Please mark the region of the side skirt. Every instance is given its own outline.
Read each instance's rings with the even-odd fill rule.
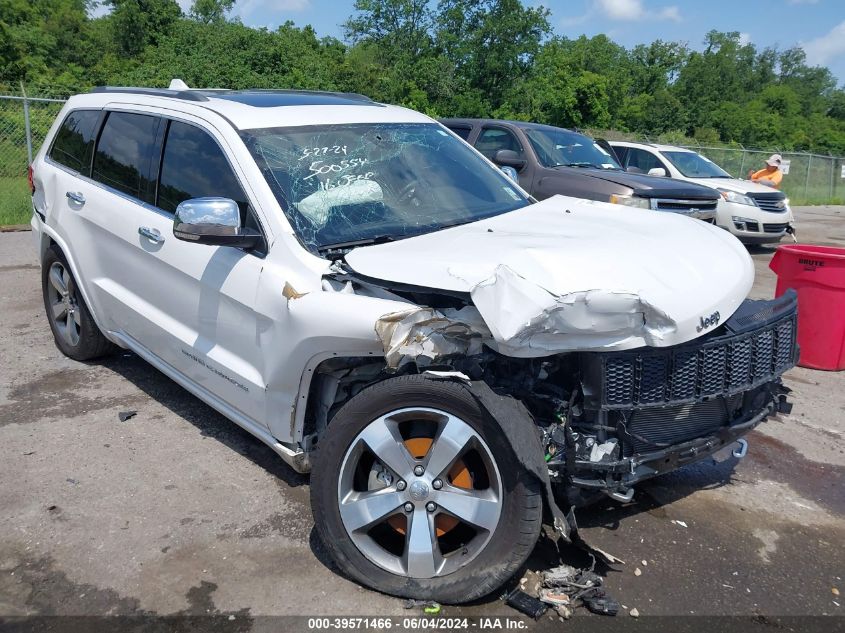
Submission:
[[[293,448],[281,443],[263,427],[230,406],[207,389],[191,380],[171,365],[158,357],[132,337],[122,332],[109,331],[109,337],[115,339],[123,346],[131,350],[155,368],[205,403],[267,445],[298,473],[310,473],[310,461],[307,453],[300,448]]]

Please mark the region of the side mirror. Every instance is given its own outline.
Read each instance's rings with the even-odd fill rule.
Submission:
[[[667,173],[665,169],[661,167],[655,167],[657,168],[652,168],[648,171],[648,175],[662,177],[666,177]]]
[[[504,149],[496,152],[493,159],[495,163],[501,166],[508,166],[518,170],[522,169],[526,164],[526,160],[520,156],[517,152],[513,150]]]
[[[232,200],[225,198],[208,197],[185,200],[177,206],[174,220],[173,233],[176,238],[185,241],[207,245],[228,246],[240,248],[253,248],[260,244],[261,234],[253,229],[241,227],[240,212],[238,205]]]
[[[516,183],[518,183],[518,173],[516,169],[508,165],[500,167],[500,170],[509,178]]]

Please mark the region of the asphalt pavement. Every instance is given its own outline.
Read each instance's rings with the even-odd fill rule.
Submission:
[[[63,357],[54,346],[42,305],[39,270],[30,232],[0,234],[0,616],[47,615],[218,615],[248,631],[255,617],[271,615],[408,615],[400,600],[369,591],[340,576],[318,544],[312,523],[307,477],[296,475],[269,449],[132,354],[124,352],[101,362],[79,363]],[[611,501],[577,513],[584,537],[626,562],[606,572],[606,589],[625,606],[617,620],[635,608],[643,620],[649,616],[738,615],[758,617],[844,615],[845,558],[845,374],[796,368],[785,376],[795,404],[793,413],[770,420],[749,435],[749,455],[714,464],[711,459],[639,486],[633,503],[623,506]],[[845,207],[797,208],[798,236],[804,242],[845,246]],[[772,297],[771,247],[753,247],[757,276],[753,297]],[[443,608],[449,616],[515,615],[495,595],[474,605]],[[536,569],[548,562],[549,546],[541,543],[529,564]],[[137,411],[135,416],[120,422],[119,412]],[[842,617],[824,621],[841,627]],[[601,618],[579,612],[576,617]]]

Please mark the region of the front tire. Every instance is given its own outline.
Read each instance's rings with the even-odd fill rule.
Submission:
[[[365,389],[344,405],[332,420],[315,453],[311,481],[311,497],[317,531],[328,552],[344,573],[363,584],[387,594],[456,604],[486,596],[506,582],[526,560],[539,537],[542,515],[542,498],[539,484],[524,470],[498,424],[483,412],[464,385],[415,375],[392,378]]]
[[[42,287],[44,303],[50,327],[57,347],[63,354],[77,361],[88,360],[111,353],[116,347],[103,336],[91,315],[63,253],[54,244],[46,252],[42,266]]]

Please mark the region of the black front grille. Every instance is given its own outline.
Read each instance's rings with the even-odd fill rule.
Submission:
[[[700,211],[715,211],[717,207],[717,200],[683,200],[659,199],[655,202],[657,210],[673,211],[678,212],[690,212],[695,210]]]
[[[758,222],[754,221],[750,222],[745,223],[747,232],[748,231],[757,232],[759,232],[759,226]]]
[[[634,453],[644,453],[712,434],[735,418],[736,412],[742,401],[742,397],[737,395],[728,397],[720,397],[703,402],[646,409],[630,414],[624,428],[627,432],[624,444],[624,452],[627,457]]]
[[[725,325],[722,333],[670,348],[644,348],[621,352],[584,354],[582,358],[586,404],[588,408],[606,410],[627,410],[702,402],[714,397],[737,394],[774,380],[796,363],[797,357],[796,335],[797,301],[795,293],[791,292],[773,301],[747,301]]]
[[[763,225],[765,233],[770,233],[775,234],[785,232],[789,225],[785,223],[771,224],[768,223]]]
[[[775,213],[781,213],[787,211],[786,196],[780,192],[767,193],[769,192],[762,192],[760,193],[749,193],[748,195],[757,202],[758,207],[765,211]]]

